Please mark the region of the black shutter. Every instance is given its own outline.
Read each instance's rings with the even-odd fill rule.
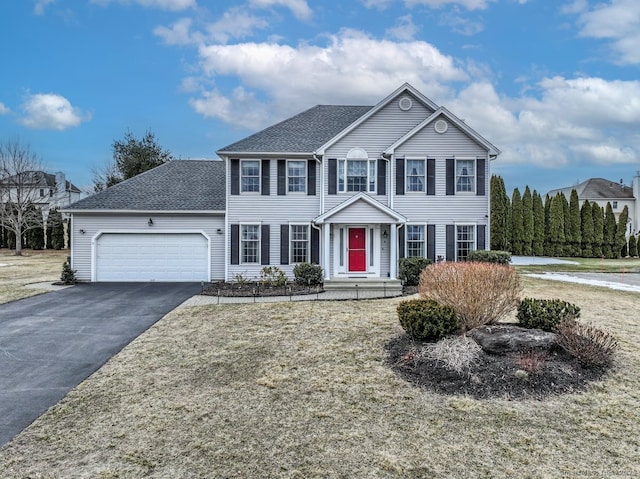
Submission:
[[[406,227],[402,226],[404,227],[398,228],[398,259],[404,258],[405,256],[405,231]]]
[[[333,195],[337,194],[337,159],[328,159],[328,194]]]
[[[435,174],[435,159],[427,159],[427,182],[426,195],[435,195],[435,179],[436,181]]]
[[[482,250],[486,249],[486,243],[485,239],[486,233],[486,225],[477,225],[477,242],[476,249],[478,250]]]
[[[427,256],[432,262],[436,262],[435,251],[436,247],[435,242],[435,225],[429,224],[427,227]]]
[[[481,158],[476,160],[476,170],[477,184],[476,191],[478,196],[485,196],[485,187],[486,177],[485,173],[486,159]]]
[[[404,158],[396,158],[396,195],[404,195],[405,191],[404,179],[405,177],[405,163]]]
[[[287,185],[286,160],[277,160],[277,195],[286,195]]]
[[[382,159],[377,159],[377,195],[386,195],[386,161]]]
[[[240,177],[240,159],[230,159],[231,189],[231,195],[239,195]]]
[[[270,265],[270,225],[262,225],[261,230],[261,265]]]
[[[308,160],[307,184],[307,195],[311,196],[316,195],[316,160]]]
[[[446,159],[446,195],[455,195],[455,159]]]
[[[285,265],[289,264],[289,224],[282,224],[280,227],[280,264]]]
[[[446,260],[451,261],[455,260],[455,225],[446,225]]]
[[[320,234],[319,230],[313,227],[309,227],[311,228],[311,263],[316,264],[320,264]]]
[[[231,264],[235,265],[239,264],[239,249],[240,251],[239,224],[231,224]]]
[[[270,160],[261,160],[261,177],[262,175],[261,182],[261,195],[270,195]]]

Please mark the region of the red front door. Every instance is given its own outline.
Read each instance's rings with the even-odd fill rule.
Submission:
[[[365,228],[349,228],[348,249],[348,268],[350,272],[366,272],[366,232]]]

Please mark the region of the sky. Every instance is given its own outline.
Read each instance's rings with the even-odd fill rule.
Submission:
[[[318,104],[374,105],[407,81],[437,104],[446,107],[500,149],[503,153],[491,164],[492,172],[504,178],[508,194],[527,185],[541,193],[596,177],[629,183],[640,169],[640,8],[639,0],[271,0],[0,0],[0,142],[17,140],[39,156],[49,172],[63,171],[74,184],[90,191],[93,173],[111,162],[113,141],[122,140],[128,130],[138,139],[151,130],[159,144],[180,159],[217,158],[215,151],[267,126]]]

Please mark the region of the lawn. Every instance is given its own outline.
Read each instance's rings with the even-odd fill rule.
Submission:
[[[415,388],[396,376],[385,363],[385,343],[402,333],[395,311],[399,299],[352,302],[302,302],[213,306],[178,309],[149,329],[0,451],[0,477],[15,478],[264,478],[595,478],[640,478],[640,329],[637,318],[640,295],[588,286],[524,278],[524,295],[542,298],[561,298],[580,305],[583,319],[606,329],[618,337],[620,348],[615,369],[585,393],[554,397],[544,401],[475,400],[471,398],[439,395]]]
[[[0,249],[0,304],[43,293],[45,289],[36,289],[23,287],[28,284],[46,282],[54,282],[60,280],[62,266],[69,254],[69,250],[23,250],[23,256],[15,256],[14,250]]]
[[[542,259],[539,264],[516,266],[516,269],[521,272],[541,273],[546,272],[593,272],[616,273],[640,273],[640,259],[636,258],[605,259],[597,258],[578,258],[569,257],[565,258],[558,258],[571,262],[568,264],[545,264]]]

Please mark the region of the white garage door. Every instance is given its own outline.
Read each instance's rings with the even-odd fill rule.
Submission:
[[[97,240],[96,251],[96,281],[120,281],[127,282],[164,281],[168,282],[181,281],[208,281],[208,240],[201,234],[156,233],[152,234],[120,234],[110,233],[101,235]]]

